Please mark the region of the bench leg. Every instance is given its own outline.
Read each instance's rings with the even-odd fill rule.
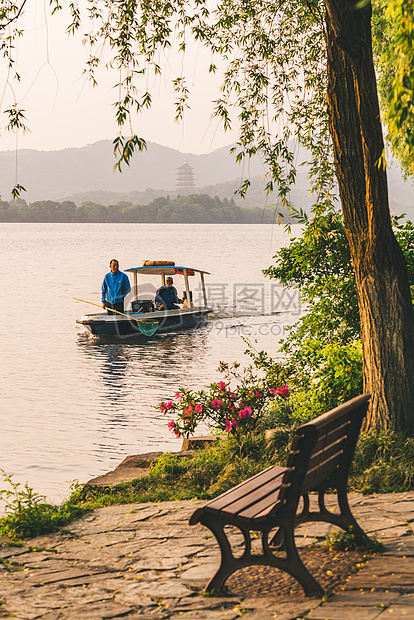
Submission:
[[[337,492],[337,498],[339,510],[339,514],[334,514],[326,508],[325,501],[325,489],[318,490],[318,503],[319,511],[311,511],[308,494],[303,495],[304,508],[296,517],[295,524],[296,526],[303,523],[310,522],[326,522],[337,526],[349,532],[353,533],[364,541],[369,539],[352,514],[348,500],[348,495],[346,489],[341,486],[336,488]]]
[[[245,548],[242,557],[234,558],[227,536],[224,531],[224,527],[233,523],[216,515],[209,517],[205,512],[199,521],[211,530],[219,545],[221,553],[221,560],[219,568],[206,587],[207,592],[221,590],[229,576],[241,568],[254,565],[262,565],[277,568],[288,573],[300,583],[307,596],[322,596],[324,592],[322,588],[305,567],[298,553],[295,543],[293,526],[280,526],[281,541],[286,557],[282,558],[275,557],[270,548],[268,538],[271,527],[262,532],[262,554],[252,554],[251,547],[250,531],[248,527],[244,527],[239,524],[235,527],[241,530],[244,538]]]
[[[299,555],[294,538],[294,526],[281,526],[276,534],[272,539],[271,545],[276,537],[279,543],[278,547],[284,550],[287,558],[283,559],[276,558],[269,547],[268,539],[269,531],[263,532],[263,547],[264,555],[272,560],[271,565],[281,569],[287,572],[301,584],[306,596],[323,596],[324,590],[309,572],[303,563]]]
[[[296,516],[295,526],[299,523],[302,516],[311,514],[309,509],[310,507],[309,497],[308,493],[304,493],[301,497],[303,505],[301,510]],[[283,532],[280,527],[273,537],[270,543],[270,547],[277,549],[283,548]],[[327,512],[325,508],[323,509]]]
[[[251,547],[250,536],[243,530],[241,530],[244,538],[245,548],[242,558],[234,558],[229,541],[224,531],[224,527],[229,523],[218,518],[211,519],[205,519],[204,516],[199,521],[210,529],[214,535],[219,545],[221,553],[221,560],[219,569],[208,583],[206,587],[206,592],[211,592],[221,590],[227,578],[240,567],[240,561],[251,554]],[[243,566],[249,565],[244,563]]]
[[[364,531],[360,526],[352,514],[349,504],[348,497],[346,490],[342,489],[338,489],[338,496],[337,494],[339,509],[340,507],[340,517],[344,524],[340,526],[348,531],[352,531],[355,535],[366,541],[368,540],[368,537]]]

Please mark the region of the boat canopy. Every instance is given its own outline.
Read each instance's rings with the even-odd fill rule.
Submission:
[[[138,274],[151,275],[184,275],[184,271],[186,271],[188,276],[194,275],[196,273],[211,275],[207,271],[196,269],[192,267],[188,267],[173,265],[152,265],[150,266],[142,266],[133,268],[129,268],[124,271],[129,272],[133,272]]]

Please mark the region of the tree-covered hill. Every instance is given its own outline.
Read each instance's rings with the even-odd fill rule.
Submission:
[[[73,201],[54,202],[50,200],[38,201],[27,204],[23,199],[11,202],[0,201],[0,222],[94,222],[133,223],[273,223],[278,215],[273,207],[263,208],[242,208],[235,204],[234,200],[213,198],[205,194],[195,195],[180,196],[175,198],[165,197],[157,197],[149,205],[134,205],[129,202],[123,201],[107,206],[87,200],[77,207]],[[287,222],[289,217],[285,216],[282,221]]]

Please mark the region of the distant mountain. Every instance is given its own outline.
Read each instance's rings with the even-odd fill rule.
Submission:
[[[125,166],[122,174],[113,170],[115,161],[110,140],[105,140],[80,148],[73,148],[56,151],[40,151],[24,149],[18,153],[18,169],[19,183],[25,187],[27,191],[23,197],[28,201],[51,199],[59,199],[76,194],[98,190],[123,194],[135,191],[141,192],[149,188],[173,191],[175,189],[178,169],[184,163],[184,154],[177,150],[149,142],[147,150],[135,154],[129,167]],[[194,168],[196,185],[200,187],[228,181],[242,176],[242,169],[229,153],[229,147],[225,147],[204,155],[187,154],[188,163]],[[3,199],[8,199],[15,177],[15,152],[3,150],[0,154],[0,193]],[[250,162],[250,174],[254,176],[262,174],[264,170],[258,159]]]
[[[86,200],[107,205],[124,201],[134,204],[147,204],[160,196],[177,196],[176,184],[178,168],[183,164],[185,155],[177,150],[150,142],[146,151],[135,154],[130,166],[126,166],[122,174],[113,170],[114,160],[111,140],[105,140],[80,148],[73,148],[56,151],[41,151],[24,149],[18,152],[18,180],[27,190],[22,196],[28,203],[40,200],[71,200],[79,205]],[[262,176],[265,170],[259,158],[253,158],[244,167],[237,164],[228,146],[203,155],[187,154],[187,163],[193,167],[196,187],[190,193],[203,193],[223,199],[233,197],[242,180],[249,177],[252,183],[245,200],[235,197],[238,206],[261,207],[276,202],[276,196],[266,197],[263,191],[265,182]],[[391,204],[391,208],[396,214],[405,213],[414,219],[414,191],[411,184],[403,181],[398,165],[392,165],[388,173]],[[0,196],[7,201],[15,181],[15,151],[0,151]],[[313,202],[308,192],[308,183],[305,170],[299,167],[296,185],[292,190],[290,198],[296,207],[307,208]]]

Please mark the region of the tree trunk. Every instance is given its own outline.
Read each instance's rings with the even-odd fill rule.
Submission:
[[[366,423],[366,429],[389,429],[414,433],[414,315],[405,260],[393,233],[390,218],[385,166],[381,166],[384,148],[371,44],[371,5],[356,9],[357,0],[325,0],[328,77],[327,101],[331,136],[333,141],[335,162],[345,226],[355,273],[361,324],[361,333],[364,361],[364,390],[372,395]]]

